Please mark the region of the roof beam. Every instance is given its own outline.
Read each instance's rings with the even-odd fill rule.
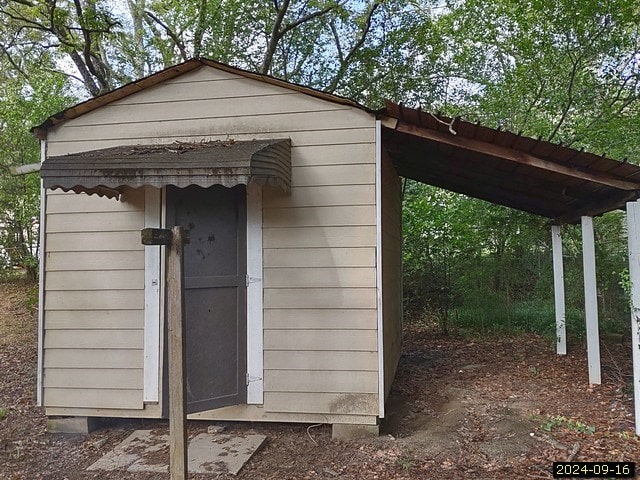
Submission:
[[[469,182],[462,179],[455,181],[451,179],[444,179],[433,173],[423,172],[421,176],[407,176],[400,165],[397,172],[401,176],[409,178],[425,183],[492,203],[497,204],[549,218],[554,218],[554,213],[549,211],[549,206],[538,199],[529,196],[515,195],[498,187],[489,192]]]
[[[502,199],[501,203],[508,199],[514,208],[520,208],[515,205],[525,205],[529,208],[536,208],[536,212],[545,211],[545,216],[551,218],[558,214],[560,203],[544,197],[530,194],[521,189],[519,189],[509,182],[497,183],[489,176],[479,172],[460,169],[456,169],[450,172],[446,172],[436,169],[422,171],[418,174],[412,173],[417,162],[404,160],[396,163],[398,173],[402,176],[423,182],[427,179],[431,181],[437,181],[440,188],[447,188],[464,189],[460,193],[476,196],[482,191],[482,199],[491,201],[493,192]]]
[[[498,176],[479,160],[471,156],[464,158],[457,156],[448,157],[435,150],[421,150],[411,147],[408,142],[402,144],[387,140],[387,147],[396,162],[423,170],[431,170],[436,169],[444,175],[451,175],[457,178],[463,176],[476,183],[480,182],[486,186],[493,186],[505,189],[507,188],[517,195],[526,192],[539,198],[543,198],[557,207],[561,204],[566,204],[572,201],[578,201],[582,203],[592,201],[597,198],[603,198],[602,194],[586,188],[568,188],[561,184],[546,182],[536,179],[513,175],[507,172],[501,171],[499,172],[510,179],[506,183],[503,176]],[[408,152],[403,156],[402,149]],[[600,190],[608,187],[598,186]],[[402,138],[407,138],[403,133]],[[410,179],[412,175],[407,175]]]
[[[624,191],[612,196],[608,199],[595,201],[555,219],[554,223],[559,224],[574,224],[579,222],[582,216],[597,216],[610,211],[624,207],[626,202],[635,200],[639,196],[638,192],[632,192]]]
[[[471,151],[492,156],[511,161],[518,164],[532,167],[582,180],[601,184],[623,190],[640,190],[640,183],[631,181],[603,172],[592,172],[581,170],[537,157],[527,153],[470,138],[460,137],[400,121],[396,127],[396,131],[413,135],[426,139]]]

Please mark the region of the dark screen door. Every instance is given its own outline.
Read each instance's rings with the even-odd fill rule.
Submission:
[[[190,241],[184,251],[187,381],[187,412],[192,413],[232,405],[246,403],[246,193],[244,185],[229,189],[221,186],[206,188],[191,186],[181,189],[171,187],[167,189],[167,223],[183,227],[189,231]]]

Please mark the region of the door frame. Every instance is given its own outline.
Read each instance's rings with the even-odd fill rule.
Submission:
[[[263,404],[264,392],[263,369],[263,324],[264,320],[263,303],[263,278],[262,197],[263,191],[260,185],[253,183],[248,183],[246,190],[247,194],[246,205],[247,210],[246,215],[247,230],[246,235],[246,244],[247,248],[246,257],[247,289],[246,294],[247,304],[246,308],[247,334],[247,404]]]
[[[247,280],[246,301],[247,353],[246,359],[247,375],[247,404],[260,405],[264,404],[263,358],[263,328],[264,324],[263,295],[262,186],[250,182],[246,189],[246,276]],[[163,402],[162,409],[166,413],[166,389],[162,380],[166,378],[165,364],[166,352],[165,330],[164,273],[165,275],[164,252],[159,257],[154,257],[145,262],[145,279],[160,279],[159,286],[145,283],[145,311],[144,334],[145,339],[143,379],[145,403]],[[162,188],[161,194],[157,194],[158,189],[151,189],[149,195],[145,195],[145,226],[166,226],[166,188]],[[153,309],[156,304],[158,309]]]

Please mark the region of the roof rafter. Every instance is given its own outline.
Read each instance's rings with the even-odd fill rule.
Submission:
[[[417,136],[429,140],[476,152],[493,156],[519,164],[533,167],[578,179],[601,184],[628,191],[640,189],[640,182],[635,182],[603,172],[593,172],[581,170],[537,157],[533,155],[494,144],[470,138],[460,137],[400,121],[396,127],[396,131]]]
[[[562,216],[555,219],[555,223],[560,224],[570,224],[579,222],[582,216],[597,216],[602,214],[623,207],[619,206],[629,201],[633,201],[637,199],[639,195],[637,191],[625,191],[613,196],[607,201],[595,201],[579,209]]]

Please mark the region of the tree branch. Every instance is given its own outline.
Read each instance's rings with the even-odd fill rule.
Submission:
[[[37,3],[28,2],[27,0],[10,0],[12,1],[15,3],[16,3],[29,7],[37,7]]]
[[[264,58],[260,69],[260,73],[267,74],[271,66],[272,62],[279,40],[281,39],[280,28],[289,6],[291,0],[284,0],[281,7],[278,9],[278,2],[274,1],[274,5],[277,13],[273,28],[270,36]]]
[[[294,29],[300,25],[314,19],[324,15],[336,8],[337,5],[332,5],[320,10],[313,12],[302,17],[291,23],[287,23],[280,33],[279,37],[282,38],[285,34]]]
[[[338,55],[338,58],[341,64],[344,62],[344,56],[342,50],[340,39],[334,22],[332,20],[330,23],[330,28],[332,32]]]
[[[364,26],[361,31],[358,39],[344,59],[340,62],[340,66],[336,74],[327,89],[329,93],[333,93],[344,76],[349,65],[353,57],[365,42],[368,35],[371,29],[373,17],[380,4],[377,0],[375,0],[367,13]]]
[[[200,57],[201,54],[202,42],[205,30],[206,30],[206,18],[207,0],[200,0],[199,5],[198,19],[195,30],[194,35],[194,57]]]
[[[29,75],[15,62],[7,48],[3,45],[0,45],[4,54],[7,58],[9,62],[16,70],[17,71],[28,80],[29,79]]]
[[[182,58],[186,62],[188,59],[188,55],[184,44],[172,29],[165,23],[161,20],[154,14],[148,10],[144,10],[146,15],[153,20],[163,28],[179,50]]]

